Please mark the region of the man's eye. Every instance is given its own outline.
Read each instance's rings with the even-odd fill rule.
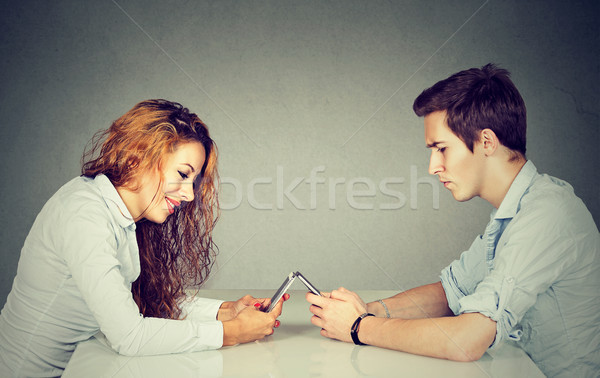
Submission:
[[[178,172],[182,178],[183,180],[184,178],[184,180],[188,178],[188,177],[189,176],[184,173],[180,171],[178,171]]]

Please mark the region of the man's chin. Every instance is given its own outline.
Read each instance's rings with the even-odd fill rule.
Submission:
[[[452,192],[453,197],[456,201],[461,202],[465,202],[470,200],[475,196],[470,196],[460,193],[458,193]]]

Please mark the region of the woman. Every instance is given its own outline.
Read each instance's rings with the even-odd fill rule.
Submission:
[[[202,121],[179,104],[163,100],[142,101],[93,139],[91,147],[84,155],[82,174],[65,185],[48,201],[35,221],[22,249],[16,278],[0,317],[0,376],[56,376],[61,374],[77,344],[102,331],[115,351],[125,355],[148,355],[206,350],[256,340],[272,333],[282,309],[282,300],[270,314],[261,311],[271,300],[246,296],[233,303],[186,296],[185,288],[202,284],[209,274],[215,254],[212,231],[218,216],[216,147]]]

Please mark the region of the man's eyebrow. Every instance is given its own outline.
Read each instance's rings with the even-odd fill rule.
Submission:
[[[432,148],[436,147],[440,144],[445,143],[442,141],[437,141],[426,145],[427,148]]]

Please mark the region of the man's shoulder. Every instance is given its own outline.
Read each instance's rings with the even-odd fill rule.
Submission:
[[[594,224],[593,219],[589,211],[581,199],[576,195],[572,186],[567,182],[558,178],[545,174],[538,174],[533,179],[529,187],[521,199],[518,213],[533,215],[541,222],[550,223],[560,223],[568,227],[568,225],[576,225],[581,226],[582,222]]]
[[[545,174],[538,174],[533,179],[527,191],[524,193],[522,201],[533,201],[536,203],[542,203],[551,201],[555,203],[560,203],[572,201],[577,199],[572,186],[567,182],[558,178]]]

